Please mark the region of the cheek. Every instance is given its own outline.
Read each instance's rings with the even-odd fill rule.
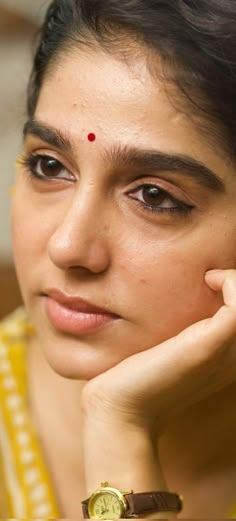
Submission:
[[[23,194],[20,190],[16,192],[12,201],[11,214],[11,225],[13,252],[16,270],[22,294],[24,298],[29,289],[30,281],[34,276],[35,271],[39,269],[39,266],[47,250],[47,244],[50,233],[49,225],[43,215],[36,212],[32,204],[27,202],[24,206],[21,200],[28,200],[23,198]]]
[[[151,343],[164,340],[171,336],[175,335],[193,323],[213,315],[222,304],[222,295],[212,291],[206,284],[204,278],[205,272],[212,268],[210,252],[206,252],[202,255],[193,250],[180,254],[181,248],[179,244],[178,249],[155,249],[155,254],[150,250],[140,254],[130,262],[128,258],[126,265],[122,264],[122,269],[126,282],[126,286],[129,290],[130,302],[130,313],[134,313],[135,320],[142,326]]]

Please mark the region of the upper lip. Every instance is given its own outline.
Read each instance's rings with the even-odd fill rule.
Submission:
[[[44,293],[52,299],[68,308],[82,313],[86,313],[106,314],[112,315],[117,318],[118,316],[109,310],[97,306],[82,298],[78,296],[72,296],[64,293],[58,289],[50,288]]]

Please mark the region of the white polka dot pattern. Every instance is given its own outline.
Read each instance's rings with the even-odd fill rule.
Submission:
[[[27,403],[27,398],[22,394],[21,387],[22,382],[18,382],[19,376],[15,370],[11,355],[14,344],[18,350],[20,343],[24,345],[24,338],[27,332],[32,331],[32,327],[27,323],[25,310],[21,309],[15,312],[10,319],[5,321],[3,328],[0,327],[0,411],[2,408],[2,414],[4,422],[4,427],[10,440],[11,454],[9,454],[9,464],[12,464],[12,476],[14,472],[14,488],[9,482],[9,490],[12,491],[18,487],[19,497],[24,497],[24,511],[20,511],[15,508],[17,502],[15,497],[11,497],[12,507],[11,517],[26,517],[31,518],[47,516],[53,518],[60,518],[51,485],[42,456],[41,449],[31,421]],[[1,431],[0,433],[0,444],[1,442]]]

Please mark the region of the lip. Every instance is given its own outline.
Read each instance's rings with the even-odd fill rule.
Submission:
[[[105,309],[97,306],[78,296],[67,295],[57,289],[50,289],[45,292],[46,300],[46,312],[50,321],[55,328],[61,331],[76,335],[86,334],[94,332],[112,323],[121,317]]]

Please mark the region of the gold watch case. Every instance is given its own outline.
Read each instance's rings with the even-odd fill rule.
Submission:
[[[110,520],[124,518],[127,511],[127,503],[124,494],[129,494],[134,492],[132,490],[126,491],[121,491],[115,488],[109,486],[107,482],[105,483],[101,483],[101,487],[94,492],[89,499],[88,506],[88,510],[89,518],[93,519],[97,519]]]

